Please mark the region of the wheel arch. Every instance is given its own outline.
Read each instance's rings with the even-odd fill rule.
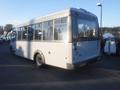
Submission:
[[[45,63],[45,58],[43,52],[39,50],[36,50],[34,53],[33,59],[35,63],[36,62],[35,59],[36,55],[39,54],[41,55],[43,60],[44,60],[44,65]]]

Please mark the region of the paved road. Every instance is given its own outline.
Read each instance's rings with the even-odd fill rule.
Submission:
[[[43,68],[38,68],[30,61],[19,57],[13,56],[11,55],[9,50],[8,45],[4,44],[5,45],[0,46],[0,90],[47,90],[45,89],[52,90],[94,90],[120,90],[120,57],[110,56],[112,57],[104,57],[102,61],[74,70],[70,71],[57,68],[48,66],[46,66]]]

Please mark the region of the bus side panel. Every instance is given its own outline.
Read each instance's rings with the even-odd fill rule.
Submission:
[[[67,68],[67,63],[72,63],[72,44],[70,43],[44,43],[46,42],[42,43],[38,42],[33,42],[32,49],[33,53],[32,51],[32,56],[34,56],[34,53],[38,50],[42,52],[45,58],[45,62],[46,64],[54,66],[63,68]]]
[[[16,55],[26,58],[30,58],[31,54],[30,56],[32,50],[31,50],[30,46],[31,48],[31,43],[30,42],[22,41],[17,41],[16,44]]]
[[[34,55],[36,51],[41,51],[43,54],[45,58],[45,64],[51,65],[54,66],[63,68],[67,69],[67,63],[73,64],[72,63],[72,43],[57,43],[41,42],[37,41],[39,42],[35,41],[33,42],[17,41],[16,46],[17,50],[16,48],[16,55],[26,58],[33,60],[34,59]]]

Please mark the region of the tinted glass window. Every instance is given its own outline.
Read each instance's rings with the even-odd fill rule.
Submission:
[[[35,32],[35,40],[42,40],[42,34],[43,36],[42,31],[42,23],[38,23],[40,24],[36,24],[36,28],[34,34]]]
[[[22,28],[18,28],[17,36],[19,36],[17,38],[19,39],[17,40],[21,40],[22,33],[21,29],[22,31]]]
[[[76,40],[78,41],[79,40],[87,41],[96,40],[98,39],[98,25],[97,20],[93,19],[94,20],[83,19],[79,18],[74,20],[77,22],[73,25],[77,26],[73,28],[73,32],[74,30],[73,35],[73,41]]]
[[[53,40],[53,21],[51,20],[52,21],[43,22],[43,40]]]
[[[33,28],[30,26],[28,26],[28,40],[33,40],[33,34],[34,28]]]
[[[27,40],[28,33],[27,35],[28,27],[26,25],[24,28],[23,26],[22,33],[22,40]]]
[[[78,20],[78,36],[81,37],[87,37],[92,38],[93,37],[97,37],[97,31],[96,33],[97,29],[96,31],[97,27],[96,29],[96,23],[94,21],[82,20]]]
[[[67,35],[66,33],[67,31],[67,17],[63,18],[60,18],[55,20],[54,33],[54,39],[57,40],[65,40]]]

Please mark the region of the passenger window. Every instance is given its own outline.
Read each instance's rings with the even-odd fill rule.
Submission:
[[[44,22],[43,25],[43,40],[53,40],[53,20],[49,20],[51,21]]]
[[[21,40],[22,33],[21,29],[23,28],[18,28],[17,36],[18,40]]]
[[[33,40],[33,33],[34,29],[30,26],[28,28],[28,39],[29,41]]]
[[[42,30],[42,23],[38,23],[40,24],[36,24],[36,28],[34,34],[35,32],[35,40],[42,40],[42,35],[43,37]]]
[[[27,35],[28,27],[26,25],[24,28],[23,26],[22,33],[22,40],[27,40],[28,33]]]
[[[66,40],[66,38],[67,34],[66,36],[67,30],[67,17],[63,18],[60,18],[55,20],[54,33],[54,39],[57,40]]]

